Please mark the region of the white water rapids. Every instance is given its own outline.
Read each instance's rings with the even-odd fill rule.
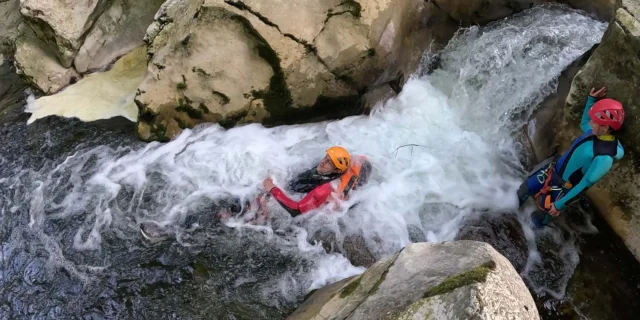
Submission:
[[[41,177],[30,202],[31,228],[42,228],[46,221],[74,220],[79,223],[73,239],[73,250],[96,252],[102,250],[104,233],[114,233],[123,239],[138,236],[137,223],[150,220],[178,226],[189,214],[216,214],[205,210],[211,203],[232,197],[252,200],[261,191],[264,178],[272,176],[276,185],[283,186],[298,173],[314,165],[331,145],[344,145],[352,154],[365,155],[373,164],[373,174],[367,185],[352,195],[349,201],[360,205],[346,212],[334,212],[324,209],[293,219],[294,238],[284,241],[270,231],[288,226],[292,219],[275,204],[270,204],[276,217],[275,224],[260,228],[235,221],[228,226],[243,234],[265,231],[264,242],[293,248],[313,265],[307,273],[284,275],[267,290],[293,296],[364,271],[363,267],[354,267],[341,255],[324,253],[321,246],[307,244],[306,235],[325,228],[333,229],[340,238],[350,234],[362,234],[368,248],[379,257],[390,255],[411,242],[409,228],[428,241],[445,241],[454,239],[463,216],[480,212],[517,212],[516,190],[523,178],[524,171],[518,156],[520,149],[513,137],[544,98],[555,91],[557,78],[563,69],[600,41],[606,26],[577,11],[555,6],[537,7],[484,28],[473,27],[458,34],[440,55],[441,67],[428,76],[421,69],[407,82],[398,96],[379,106],[368,116],[355,116],[333,122],[268,128],[255,124],[224,130],[220,126],[208,124],[186,131],[170,143],[151,143],[137,149],[100,147],[79,150]],[[60,266],[71,268],[56,245],[49,253],[57,257]],[[56,235],[40,230],[47,242],[56,241]],[[420,146],[395,149],[408,143]],[[178,240],[187,247],[189,242],[178,236]],[[92,267],[110,267],[107,262]]]

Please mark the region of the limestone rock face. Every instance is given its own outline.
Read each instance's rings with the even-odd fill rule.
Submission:
[[[388,0],[354,1],[295,1],[216,0],[196,1],[170,0],[163,5],[145,36],[152,59],[149,68],[150,73],[141,86],[138,102],[141,112],[138,128],[139,136],[145,140],[167,140],[200,122],[217,122],[225,126],[249,122],[260,122],[269,125],[314,121],[351,115],[362,111],[362,96],[369,88],[382,87],[387,82],[398,79],[400,74],[413,72],[426,46],[434,40],[434,36],[423,31],[441,33],[442,28],[421,28],[422,19],[433,19],[433,24],[451,26],[441,40],[445,43],[455,30],[455,22],[446,19],[438,8],[423,1],[414,0],[397,3]],[[204,12],[224,12],[225,17],[217,19],[218,23],[227,23],[229,27],[205,25]],[[225,35],[225,45],[214,45],[214,40],[200,41],[208,36],[201,28]],[[414,50],[399,50],[410,41]],[[366,106],[375,105],[375,101],[366,100]],[[292,11],[301,19],[290,19]],[[226,29],[245,30],[231,32]]]
[[[138,134],[144,140],[170,140],[186,128],[205,122],[216,122],[226,127],[249,122],[260,122],[266,125],[289,124],[333,119],[365,112],[393,94],[389,89],[398,92],[410,74],[416,71],[425,51],[434,51],[444,46],[461,24],[482,24],[517,12],[548,0],[501,0],[479,1],[410,0],[404,1],[380,0],[157,0],[145,1],[122,0],[8,0],[0,3],[0,22],[6,31],[0,31],[0,41],[6,43],[2,50],[13,48],[18,24],[23,21],[35,34],[17,42],[22,48],[16,52],[23,76],[45,93],[54,93],[68,85],[74,77],[96,71],[105,71],[115,60],[141,45],[143,40],[148,46],[149,73],[139,88],[137,102],[140,111]],[[563,0],[562,2],[606,16],[615,0]],[[209,19],[229,26],[213,26]]]
[[[53,1],[31,0],[20,0],[20,11],[26,21],[36,33],[37,37],[46,42],[58,58],[61,65],[66,68],[71,67],[74,59],[83,42],[85,33],[92,28],[94,23],[109,3],[109,0],[61,0]]]
[[[74,61],[74,65],[77,71],[81,73],[91,70],[101,69],[142,44],[145,33],[149,25],[153,22],[155,14],[165,0],[140,1],[136,0],[114,0],[96,21],[93,27],[84,40]]]
[[[258,115],[264,104],[258,101],[262,92],[267,92],[273,81],[277,85],[283,81],[277,79],[280,70],[271,66],[279,64],[274,52],[264,43],[264,39],[252,28],[246,19],[220,7],[187,5],[186,10],[181,10],[172,21],[186,21],[187,23],[169,23],[153,38],[152,47],[153,56],[147,76],[139,88],[139,95],[136,99],[140,112],[141,122],[139,126],[140,137],[145,140],[156,139],[163,140],[173,136],[180,132],[180,128],[192,127],[201,122],[237,121],[233,117],[242,118],[248,115],[251,108],[253,115]],[[146,125],[151,127],[148,136],[143,135]]]
[[[502,256],[486,243],[471,241],[458,241],[447,243],[423,243],[411,244],[395,255],[377,262],[361,275],[329,285],[317,291],[292,315],[287,319],[459,319],[540,319],[534,301],[522,280],[506,258]]]
[[[52,94],[59,91],[70,83],[71,81],[79,76],[73,68],[65,68],[60,65],[57,59],[48,46],[39,39],[29,30],[25,30],[23,35],[16,40],[16,53],[15,60],[17,72],[25,78],[26,82],[35,87],[46,94]]]

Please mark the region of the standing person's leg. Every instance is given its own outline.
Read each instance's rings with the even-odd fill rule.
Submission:
[[[523,182],[519,188],[517,193],[519,201],[519,206],[523,205],[529,197],[532,197],[539,193],[544,186],[546,180],[548,176],[548,172],[549,166],[545,166],[532,174]]]
[[[551,220],[552,216],[547,211],[550,207],[558,198],[563,192],[562,187],[552,186],[550,191],[547,195],[542,195],[536,200],[538,205],[538,209],[531,215],[533,223],[536,227],[541,228],[547,225]]]

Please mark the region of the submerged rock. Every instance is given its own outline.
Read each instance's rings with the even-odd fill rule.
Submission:
[[[514,214],[484,214],[476,217],[467,219],[463,224],[455,238],[457,240],[474,240],[488,243],[509,260],[518,273],[522,272],[527,263],[528,253],[527,243],[519,221]]]
[[[340,238],[336,237],[336,233],[333,231],[327,231],[319,230],[310,237],[309,242],[320,242],[327,253],[335,252],[343,254],[354,266],[358,266],[371,267],[377,260],[376,255],[369,249],[363,236],[359,234],[350,234]]]
[[[526,287],[509,262],[488,244],[472,241],[459,241],[447,243],[429,243],[411,244],[398,253],[375,264],[361,275],[324,287],[313,294],[287,319],[490,319],[539,319],[536,306]]]
[[[592,207],[587,199],[582,199],[579,203],[571,207],[544,229],[535,231],[535,244],[536,252],[526,273],[521,274],[533,293],[542,318],[547,319],[634,319],[640,307],[640,266],[621,240],[611,229],[604,220],[594,213]]]

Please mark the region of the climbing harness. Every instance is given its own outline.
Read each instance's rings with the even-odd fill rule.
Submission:
[[[552,203],[552,199],[551,192],[560,192],[556,198],[556,199],[560,199],[562,197],[564,189],[570,189],[574,186],[569,182],[564,182],[560,176],[556,176],[553,163],[548,168],[537,175],[538,182],[544,182],[543,186],[539,192],[534,196],[536,203],[540,210],[547,211],[551,208]]]

